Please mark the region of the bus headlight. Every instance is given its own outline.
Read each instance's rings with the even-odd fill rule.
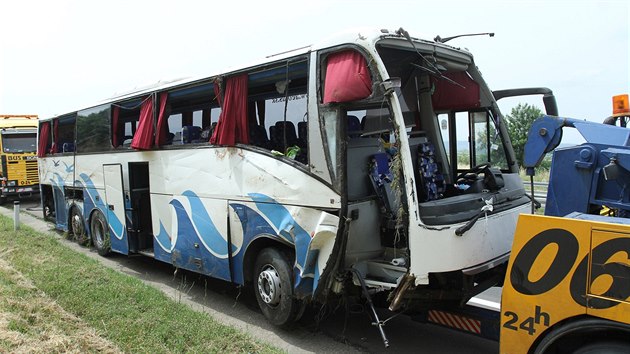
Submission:
[[[7,186],[14,187],[12,186],[16,186],[16,182],[15,180],[11,180],[7,182]]]

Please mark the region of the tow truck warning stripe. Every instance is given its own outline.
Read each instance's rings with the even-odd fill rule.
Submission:
[[[460,330],[467,331],[472,333],[481,334],[481,321],[466,317],[455,315],[447,312],[432,310],[428,311],[428,320],[435,323],[450,327],[456,328]]]

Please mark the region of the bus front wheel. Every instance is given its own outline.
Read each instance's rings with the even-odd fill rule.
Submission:
[[[90,225],[90,229],[93,240],[94,245],[98,253],[102,256],[106,256],[110,254],[111,250],[111,241],[110,237],[109,228],[106,219],[100,211],[96,211],[93,215],[91,219]]]
[[[275,248],[266,248],[261,251],[256,259],[254,277],[254,290],[258,304],[268,321],[277,326],[286,327],[295,321],[300,313],[302,308],[299,300],[295,298],[293,290],[293,274],[292,269],[286,256],[280,251]]]

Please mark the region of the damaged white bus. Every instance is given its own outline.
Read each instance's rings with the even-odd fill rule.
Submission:
[[[283,326],[297,319],[304,304],[342,294],[364,296],[377,305],[408,313],[440,303],[458,304],[501,281],[503,267],[508,257],[518,214],[530,210],[501,113],[469,52],[438,42],[416,39],[401,31],[346,34],[323,43],[270,57],[252,66],[205,77],[160,84],[119,96],[89,107],[41,121],[39,131],[40,177],[45,218],[53,219],[58,229],[69,231],[79,243],[92,243],[99,253],[145,254],[178,267],[254,288],[260,308],[272,324]]]

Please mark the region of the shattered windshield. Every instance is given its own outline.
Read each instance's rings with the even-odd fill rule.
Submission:
[[[446,183],[455,183],[456,176],[467,169],[483,163],[489,163],[494,167],[504,170],[508,169],[504,143],[496,122],[495,115],[490,107],[491,99],[484,93],[487,89],[470,57],[466,57],[462,52],[434,47],[432,52],[422,54],[414,48],[388,46],[379,47],[379,52],[390,76],[400,78],[401,86],[398,94],[408,135],[412,137],[422,137],[421,141],[433,151],[432,158],[444,175]]]

